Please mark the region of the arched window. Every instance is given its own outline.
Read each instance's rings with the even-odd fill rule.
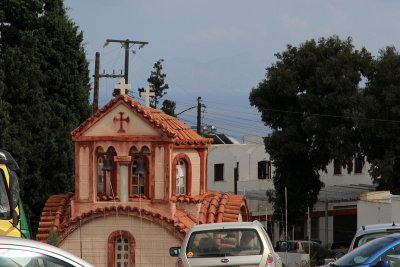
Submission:
[[[104,193],[104,173],[102,169],[104,165],[103,159],[102,156],[100,156],[98,157],[97,168],[97,193]]]
[[[177,162],[176,167],[176,195],[182,194],[186,194],[186,164],[184,160],[183,159],[179,159]]]
[[[129,267],[130,257],[130,253],[129,242],[128,238],[121,235],[120,235],[116,237],[114,250],[115,248],[115,266],[118,267]]]
[[[132,195],[136,195],[149,196],[149,191],[148,193],[149,187],[149,175],[147,174],[143,174],[139,175],[134,173],[138,165],[139,156],[135,154],[134,159],[134,160],[132,164],[131,177],[131,193]],[[148,171],[149,167],[149,161],[147,157],[142,155],[144,166],[141,167],[145,167]]]
[[[108,175],[103,179],[108,181],[105,181],[106,187],[105,185],[106,190],[106,194],[115,197],[117,194],[117,190],[118,186],[117,181],[117,163],[113,160],[116,155],[117,157],[117,153],[114,147],[110,146],[107,150],[107,156],[106,154],[103,158],[104,165],[106,162],[106,157],[108,157],[111,162],[113,169],[112,171],[103,172]]]
[[[192,192],[192,170],[190,158],[184,153],[180,153],[175,156],[172,164],[176,166],[172,170],[171,178],[172,188],[172,195],[180,195],[184,194],[190,196]]]
[[[134,174],[135,171],[137,167],[137,157],[136,157],[132,165],[132,169],[131,173],[132,173],[131,187],[131,191],[133,195],[144,195],[145,193],[145,176],[143,175]]]
[[[140,151],[135,147],[131,147],[129,154],[132,158],[132,163],[130,171],[129,191],[130,197],[136,197],[149,198],[151,197],[149,175],[149,165],[150,161],[149,159],[150,151],[147,146],[143,146]],[[134,174],[138,167],[141,170],[146,169],[148,173],[146,174]],[[143,164],[139,163],[140,167],[137,163],[141,161],[141,158]]]
[[[122,230],[111,233],[108,239],[108,267],[129,267],[135,265],[135,240],[133,236],[129,232]]]

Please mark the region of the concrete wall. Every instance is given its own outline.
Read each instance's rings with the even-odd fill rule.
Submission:
[[[109,216],[95,219],[89,223],[83,224],[81,230],[76,230],[65,239],[61,245],[61,248],[70,252],[80,257],[81,254],[80,247],[82,243],[82,258],[98,267],[107,267],[108,243],[108,237],[115,231],[122,230],[127,231],[132,234],[136,242],[135,257],[136,266],[175,266],[176,257],[169,256],[169,248],[173,246],[181,246],[181,241],[170,232],[161,226],[145,219],[141,219],[133,216],[120,215],[118,216]],[[82,240],[80,237],[82,234]]]
[[[388,201],[377,201],[379,200],[371,201],[358,201],[357,206],[358,211],[357,218],[357,227],[361,227],[363,225],[375,224],[384,223],[400,222],[400,212],[399,214],[400,206],[400,198],[392,196]]]

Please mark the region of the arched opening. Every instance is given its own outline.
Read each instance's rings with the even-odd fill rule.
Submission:
[[[127,231],[122,230],[111,233],[108,239],[108,267],[116,267],[135,266],[135,240],[132,234]]]
[[[118,156],[117,155],[115,148],[111,146],[112,147],[109,147],[106,154],[110,158],[113,169],[113,170],[108,173],[110,174],[106,174],[109,176],[109,181],[107,181],[106,186],[106,194],[112,197],[113,199],[116,196],[118,191],[117,190],[117,165],[115,161],[114,160],[114,156]]]
[[[183,159],[179,159],[177,162],[176,167],[176,195],[182,195],[186,194],[187,185],[186,178],[186,163]]]
[[[105,194],[106,190],[106,172],[102,170],[104,166],[105,159],[105,155],[104,150],[102,147],[98,147],[96,150],[96,181],[97,187],[96,185],[97,190],[97,194]]]
[[[192,173],[191,162],[188,156],[183,153],[181,153],[174,157],[173,166],[176,166],[172,170],[172,195],[191,195],[192,185]]]
[[[143,198],[147,199],[150,198],[150,193],[149,189],[150,187],[149,174],[135,174],[135,172],[138,167],[142,168],[143,167],[149,171],[149,162],[150,150],[145,145],[139,152],[136,147],[132,147],[130,151],[130,156],[132,156],[132,163],[130,171],[130,176],[131,178],[129,182],[129,192],[130,198]],[[145,166],[138,166],[140,156],[141,154]]]

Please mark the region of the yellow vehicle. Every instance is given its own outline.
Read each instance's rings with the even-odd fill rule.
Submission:
[[[17,237],[30,238],[28,227],[25,215],[23,210],[19,192],[19,181],[15,170],[20,169],[17,163],[10,153],[5,150],[0,149],[0,235]]]

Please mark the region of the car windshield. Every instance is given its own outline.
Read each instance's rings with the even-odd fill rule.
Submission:
[[[222,230],[216,230],[193,232],[186,248],[186,254],[188,258],[217,257],[251,255],[258,255],[262,254],[263,248],[260,237],[255,229],[224,229]]]
[[[354,250],[340,258],[339,260],[335,261],[333,265],[336,266],[355,266],[362,265],[367,262],[368,259],[378,251],[392,242],[395,240],[389,237],[385,237],[387,238],[382,238],[374,240],[373,242],[369,242],[355,250]]]

